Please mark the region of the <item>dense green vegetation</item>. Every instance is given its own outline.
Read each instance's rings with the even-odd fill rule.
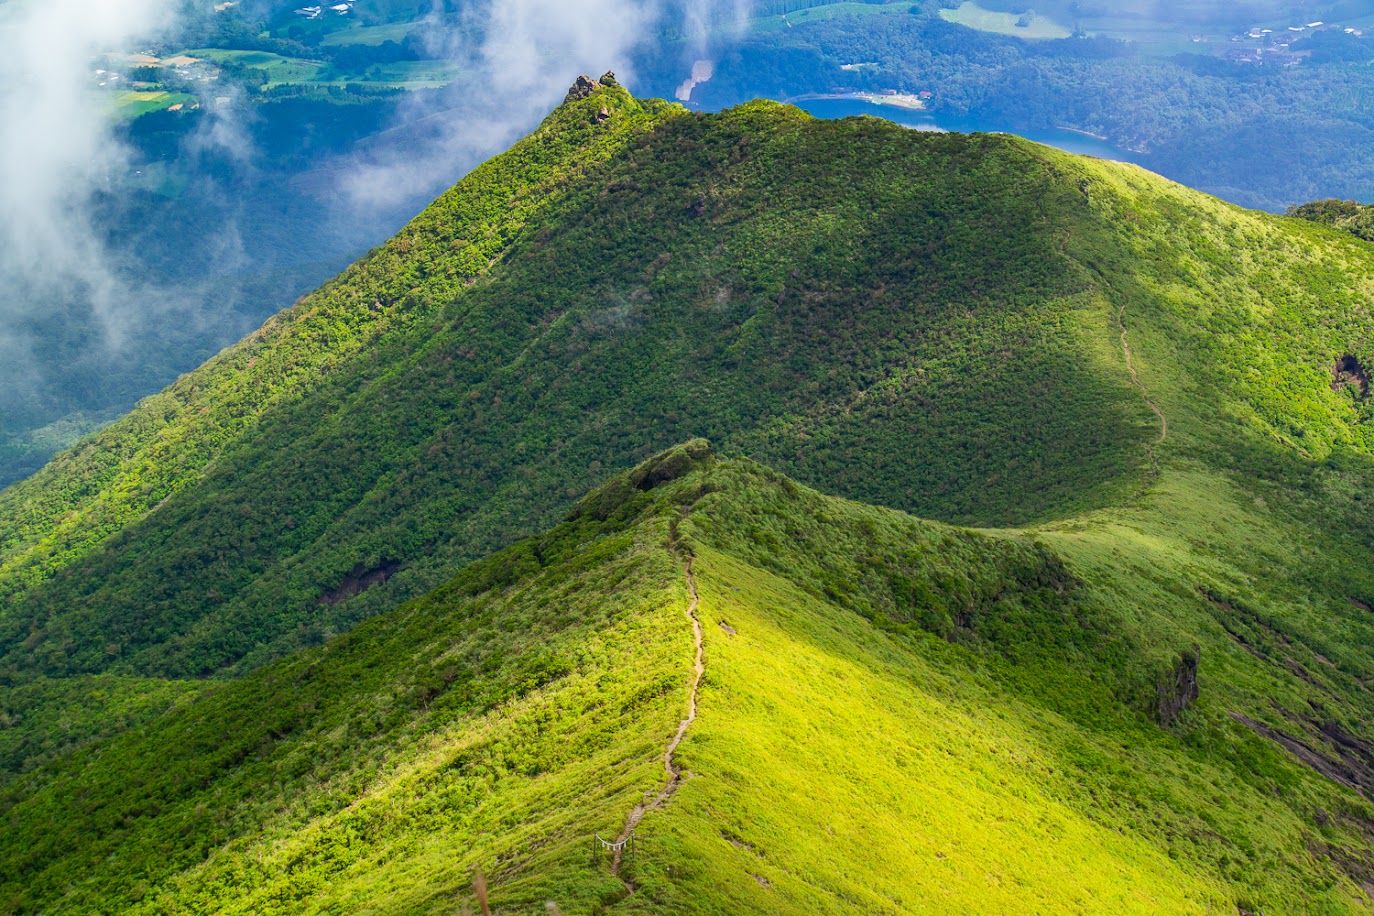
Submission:
[[[1077,158],[1008,136],[919,134],[873,118],[825,122],[770,102],[703,116],[608,85],[558,108],[534,134],[465,178],[392,240],[244,340],[0,497],[0,911],[453,911],[482,870],[498,910],[569,912],[1367,912],[1374,876],[1373,618],[1374,403],[1369,390],[1374,249],[1346,231],[1235,208],[1130,166]],[[617,835],[634,805],[664,786],[663,751],[687,705],[694,649],[688,595],[705,632],[699,714],[675,754],[689,777],[639,824],[636,852],[616,874],[589,839]]]
[[[0,499],[0,587],[8,678],[104,671],[185,676],[252,666],[275,654],[321,641],[540,524],[617,465],[695,433],[840,493],[963,524],[1006,525],[1049,520],[1116,503],[1140,487],[1157,422],[1121,365],[1117,327],[1123,305],[1142,345],[1164,347],[1178,370],[1149,386],[1166,407],[1205,397],[1207,424],[1175,418],[1174,439],[1218,448],[1215,415],[1319,459],[1367,451],[1366,401],[1328,384],[1342,354],[1369,362],[1361,317],[1371,255],[1357,242],[1309,244],[1301,226],[1244,214],[1133,171],[1075,159],[1004,137],[919,136],[873,119],[825,123],[768,103],[705,118],[636,102],[617,88],[561,109],[532,137],[463,181],[394,240],[257,333]],[[601,125],[592,116],[603,103],[614,115]]]
[[[1111,525],[1045,535],[972,533],[822,496],[749,461],[720,461],[695,442],[611,482],[578,504],[563,525],[471,566],[439,590],[330,643],[213,689],[143,728],[39,769],[4,796],[11,828],[0,839],[0,897],[9,912],[343,911],[448,912],[467,899],[473,870],[486,872],[497,911],[534,913],[553,900],[563,912],[1062,912],[1067,913],[1364,912],[1371,803],[1302,765],[1231,715],[1273,716],[1267,704],[1321,702],[1330,716],[1368,713],[1368,700],[1339,697],[1344,669],[1371,670],[1365,642],[1321,666],[1275,604],[1264,612],[1284,643],[1243,648],[1197,589],[1199,561],[1221,567],[1190,541],[1199,528],[1175,525],[1138,544],[1117,536],[1114,565],[1099,567],[1093,544]],[[692,650],[684,562],[689,556],[704,634],[706,676],[678,763],[692,773],[665,806],[644,816],[621,882],[589,847],[592,832],[614,837],[634,803],[663,784],[661,752],[686,704]],[[1203,696],[1167,729],[1159,726],[1157,688],[1193,640],[1201,642]],[[1149,582],[1129,567],[1174,549],[1183,563],[1159,562]],[[1282,667],[1303,658],[1305,679]]]
[[[1366,241],[1374,241],[1374,206],[1362,205],[1352,201],[1333,200],[1313,201],[1312,202],[1290,208],[1286,215],[1328,225],[1347,231]]]
[[[368,151],[415,147],[427,153],[450,132],[434,126],[463,116],[486,94],[470,92],[477,58],[448,60],[453,48],[481,46],[481,16],[466,2],[378,0],[356,3],[351,14],[304,19],[298,3],[180,4],[179,26],[138,47],[173,61],[187,52],[201,63],[155,66],[117,54],[92,65],[124,76],[105,90],[126,117],[117,136],[134,150],[129,172],[99,193],[96,219],[126,285],[127,324],[112,341],[79,289],[15,298],[34,302],[12,328],[14,355],[0,361],[0,485],[25,477],[67,445],[197,365],[389,234],[476,161],[460,154],[420,192],[383,215],[329,207],[341,179],[355,167],[345,156],[367,138]],[[696,102],[715,108],[764,97],[895,89],[932,92],[927,109],[950,128],[1028,131],[1065,127],[1100,135],[1162,174],[1236,202],[1277,211],[1316,196],[1374,199],[1369,110],[1371,43],[1333,29],[1300,40],[1293,56],[1257,65],[1219,59],[1273,41],[1231,43],[1237,29],[1317,20],[1370,26],[1363,2],[1149,3],[1088,4],[1057,0],[1035,5],[1035,26],[1090,34],[1090,40],[1022,41],[1037,29],[1011,27],[1010,37],[984,33],[940,20],[959,0],[908,3],[826,3],[819,0],[770,0],[749,5],[749,26],[740,32],[735,4],[660,4],[657,29],[628,60],[604,62],[633,74],[642,94],[672,95],[698,56],[716,60],[715,77],[697,88]],[[980,9],[1022,18],[1027,10],[1011,0],[983,0]],[[282,270],[298,271],[303,283],[280,282]],[[167,300],[163,308],[146,309],[148,299]]]
[[[1374,39],[1349,37],[1339,30],[1302,39],[1264,63],[1229,61],[1227,52],[1253,54],[1265,42],[1233,43],[1229,32],[1212,35],[1206,43],[1188,41],[1186,19],[1175,9],[1165,15],[1183,35],[1182,44],[1161,55],[1146,39],[1122,41],[1113,28],[1063,40],[1031,40],[977,30],[943,19],[938,2],[907,6],[910,14],[811,16],[779,31],[752,32],[713,51],[714,76],[693,91],[693,101],[706,108],[737,104],[758,96],[787,99],[814,93],[901,91],[932,93],[926,108],[956,127],[962,120],[999,130],[1028,131],[1067,128],[1103,137],[1167,177],[1244,205],[1276,211],[1324,195],[1374,200],[1373,120],[1366,100],[1374,89]],[[644,61],[640,69],[653,92],[669,93],[686,76],[682,63],[671,54],[658,54]],[[1142,20],[1122,15],[1125,36]]]
[[[1023,522],[1106,504],[1135,487],[1150,416],[1107,353],[1112,329],[1093,325],[1090,280],[1057,252],[1064,241],[1045,211],[1046,201],[1082,202],[1029,147],[1006,138],[920,137],[882,122],[820,123],[794,110],[765,104],[706,119],[606,91],[594,100],[564,107],[527,141],[472,174],[392,241],[297,307],[41,473],[0,496],[6,665],[16,675],[107,670],[196,676],[321,640],[545,521],[616,465],[697,432],[852,495],[980,525]],[[395,570],[391,580],[346,601],[329,597],[358,577]],[[1026,229],[1010,241],[996,231],[1010,217]],[[615,112],[604,126],[592,118],[602,104]]]

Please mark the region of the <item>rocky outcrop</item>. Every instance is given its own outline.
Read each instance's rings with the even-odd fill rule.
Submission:
[[[1331,387],[1333,391],[1339,391],[1345,388],[1353,389],[1362,398],[1367,397],[1369,393],[1370,382],[1369,373],[1355,356],[1347,354],[1337,361],[1331,370],[1332,378]]]
[[[1198,698],[1199,692],[1197,677],[1200,658],[1200,647],[1195,646],[1180,655],[1169,673],[1158,681],[1158,720],[1165,726],[1172,724],[1190,704]]]
[[[583,74],[579,76],[565,97],[564,103],[578,101],[586,98],[601,87],[600,83]]]
[[[602,86],[609,87],[615,87],[619,85],[614,71],[609,70],[600,77],[598,81]]]
[[[1286,749],[1301,762],[1334,782],[1363,793],[1368,797],[1374,797],[1374,746],[1351,734],[1338,723],[1306,721],[1306,728],[1299,732],[1301,737],[1283,731],[1232,710],[1231,717],[1257,733],[1273,741]]]
[[[361,593],[372,587],[387,582],[402,566],[401,562],[389,561],[371,568],[361,564],[355,567],[338,587],[320,596],[318,603],[322,605],[335,605]]]

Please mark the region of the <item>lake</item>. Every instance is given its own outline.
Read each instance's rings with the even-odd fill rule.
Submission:
[[[811,99],[792,103],[819,118],[833,119],[863,115],[880,117],[914,129],[928,131],[1009,133],[1072,153],[1139,164],[1144,160],[1143,156],[1091,136],[1073,131],[1060,129],[1030,131],[1009,129],[1005,126],[977,119],[962,119],[939,116],[923,111],[904,109],[893,105],[873,103],[855,99]]]

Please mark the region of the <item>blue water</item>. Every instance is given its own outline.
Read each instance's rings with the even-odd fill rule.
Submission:
[[[1010,129],[1005,126],[976,119],[956,119],[858,100],[827,100],[796,101],[797,106],[817,117],[831,119],[862,115],[879,117],[919,130],[961,132],[993,132],[1013,134],[1072,153],[1105,159],[1137,163],[1143,161],[1141,155],[1087,135],[1066,130],[1046,130],[1026,131]]]

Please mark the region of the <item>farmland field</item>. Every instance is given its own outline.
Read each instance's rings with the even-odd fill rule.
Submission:
[[[769,32],[826,20],[841,16],[888,13],[908,13],[909,7],[904,4],[878,4],[859,2],[838,2],[818,5],[784,14],[761,16],[752,19],[749,24],[750,30],[758,32]]]
[[[1017,13],[989,11],[969,0],[954,10],[941,10],[941,16],[947,20],[979,30],[1029,39],[1062,39],[1072,36],[1072,30],[1042,15],[1034,15],[1027,26],[1020,26],[1016,23],[1022,18]]]
[[[220,63],[233,63],[266,71],[269,86],[291,83],[309,82],[320,78],[329,66],[321,61],[285,57],[271,52],[209,49],[198,49],[184,53],[190,56],[197,57]]]
[[[330,32],[320,42],[321,46],[364,45],[375,46],[388,41],[402,42],[411,32],[417,31],[419,27],[417,23],[409,22],[401,22],[372,26],[353,26]]]
[[[152,91],[128,91],[116,93],[115,102],[119,117],[132,119],[151,112],[165,109],[177,104],[184,104],[195,101],[195,96],[184,93],[154,90]]]

